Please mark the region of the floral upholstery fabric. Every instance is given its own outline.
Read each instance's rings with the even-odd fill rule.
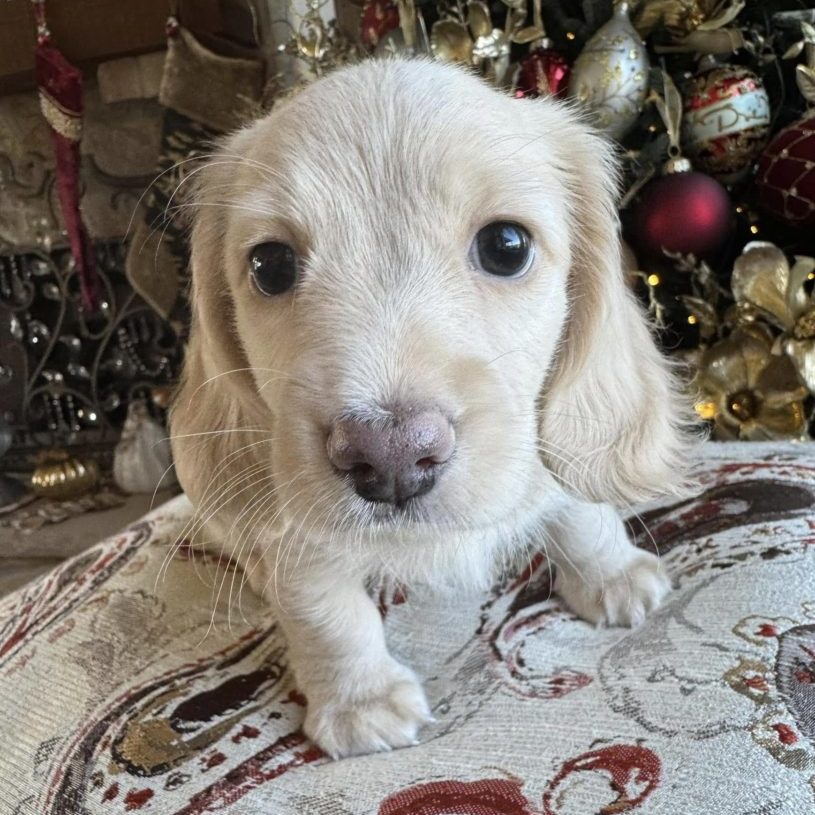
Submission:
[[[421,674],[437,721],[422,730],[418,747],[332,762],[300,733],[305,703],[286,668],[286,645],[259,600],[245,589],[238,604],[239,572],[183,545],[165,561],[190,511],[183,496],[0,602],[0,814],[5,815],[61,815],[234,813],[238,815],[610,815],[629,812],[658,815],[801,815],[815,811],[815,446],[709,445],[698,468],[703,492],[696,498],[644,507],[630,523],[641,547],[657,547],[678,588],[638,630],[598,629],[576,619],[550,594],[551,574],[543,554],[483,596],[434,597],[413,586],[404,595],[383,595],[382,609],[391,650]]]

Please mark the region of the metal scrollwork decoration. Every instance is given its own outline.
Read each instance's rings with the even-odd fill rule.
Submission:
[[[0,469],[27,469],[37,451],[46,446],[81,449],[84,455],[95,452],[104,459],[119,436],[129,402],[134,398],[144,399],[160,412],[166,386],[173,381],[180,365],[183,321],[168,323],[146,305],[129,286],[124,275],[125,246],[119,242],[98,244],[95,249],[102,291],[100,306],[92,315],[82,307],[78,280],[70,253],[65,249],[0,257],[0,418],[12,429],[12,447],[0,461]],[[154,392],[162,395],[160,399],[151,400]]]

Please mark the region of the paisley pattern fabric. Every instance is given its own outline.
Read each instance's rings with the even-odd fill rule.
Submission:
[[[257,597],[240,590],[242,574],[211,553],[171,548],[190,513],[182,497],[0,602],[0,813],[8,815],[104,815],[108,813],[276,815],[583,815],[710,813],[717,815],[799,815],[815,811],[815,454],[812,445],[709,445],[699,468],[701,494],[694,499],[649,505],[630,521],[640,546],[658,549],[678,588],[639,630],[597,629],[573,617],[551,593],[552,576],[544,552],[485,595],[438,597],[415,585],[397,595],[383,594],[382,610],[392,651],[422,674],[437,721],[421,732],[421,745],[406,750],[332,762],[300,732],[305,702],[287,671],[285,643]]]

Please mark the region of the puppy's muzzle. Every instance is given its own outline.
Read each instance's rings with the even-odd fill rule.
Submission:
[[[439,474],[452,455],[455,447],[455,433],[449,420],[439,411],[395,413],[383,420],[340,419],[333,424],[328,438],[327,449],[329,460],[340,473],[349,478],[357,494],[366,500],[402,506],[410,499],[426,494],[433,488]]]

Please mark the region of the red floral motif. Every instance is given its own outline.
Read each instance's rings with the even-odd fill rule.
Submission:
[[[616,815],[634,810],[647,799],[660,782],[661,763],[655,752],[640,746],[622,744],[587,752],[566,762],[547,787],[543,797],[542,814],[528,802],[522,791],[522,781],[515,779],[486,779],[470,782],[447,780],[422,783],[396,792],[383,801],[378,810],[378,815],[559,815],[553,807],[568,792],[563,785],[574,773],[597,772],[610,776],[610,786],[617,796],[613,801],[598,811],[596,815]]]
[[[126,811],[134,811],[140,809],[154,796],[154,792],[148,788],[140,790],[132,790],[128,792],[124,800],[125,808]]]
[[[295,688],[290,691],[287,696],[283,704],[293,704],[305,708],[307,705],[307,699],[302,693]]]
[[[118,783],[114,781],[108,788],[105,792],[101,800],[106,803],[116,798],[120,790]]]
[[[282,737],[241,764],[207,788],[193,795],[186,806],[176,812],[175,815],[199,815],[225,809],[238,801],[251,791],[283,775],[293,769],[316,761],[325,757],[320,749],[307,743],[306,739],[299,731]],[[283,759],[278,763],[272,760],[276,758]]]
[[[499,679],[517,694],[525,698],[548,699],[560,698],[591,684],[592,676],[565,666],[547,666],[537,663],[535,658],[525,653],[525,646],[545,629],[558,624],[571,617],[570,613],[557,606],[549,606],[548,602],[542,607],[534,602],[531,608],[521,609],[507,619],[495,632],[491,640],[493,655],[492,666]]]
[[[218,751],[206,758],[201,757],[206,771],[220,765],[227,759],[223,752]]]
[[[752,689],[767,692],[769,689],[769,685],[766,679],[762,676],[758,674],[753,674],[751,675],[745,675],[742,677],[745,685]]]
[[[521,784],[518,780],[496,779],[485,779],[472,782],[448,780],[420,784],[397,792],[383,801],[378,810],[378,815],[472,815],[534,815],[521,790]]]
[[[553,806],[561,794],[564,783],[575,773],[590,772],[601,772],[609,775],[612,789],[617,793],[616,800],[599,810],[598,815],[615,815],[633,810],[646,800],[659,784],[661,775],[661,762],[654,752],[646,748],[633,745],[616,745],[589,752],[566,762],[548,786],[543,798],[544,815],[558,815]]]
[[[798,738],[795,732],[789,725],[782,723],[777,723],[772,725],[772,729],[777,733],[780,742],[786,745],[791,745],[797,742]]]
[[[233,735],[231,739],[233,743],[238,744],[244,739],[256,739],[260,734],[260,730],[255,727],[248,725],[244,723],[239,733]]]

